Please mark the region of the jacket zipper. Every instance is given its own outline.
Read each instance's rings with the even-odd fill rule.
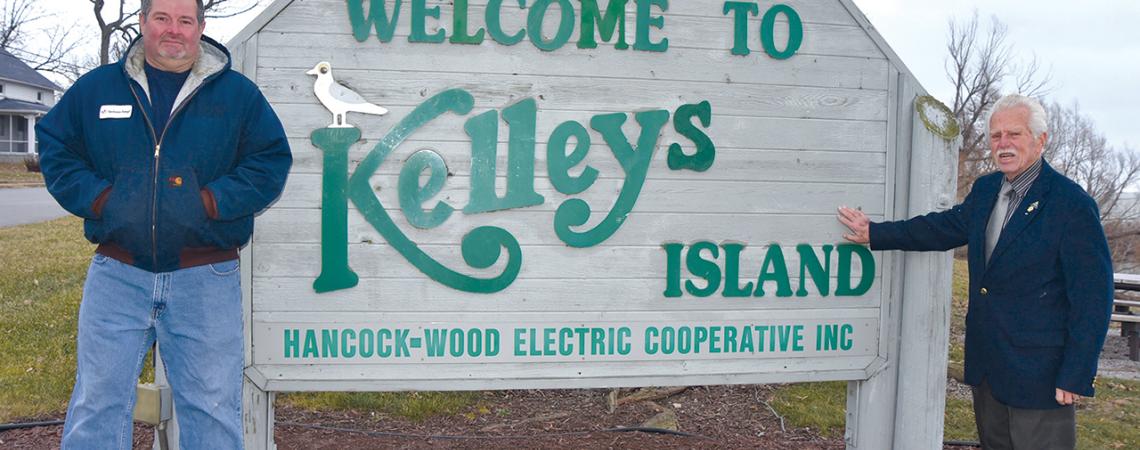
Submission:
[[[156,270],[158,269],[157,250],[157,194],[159,187],[159,167],[161,147],[162,142],[169,127],[176,114],[182,110],[184,105],[193,97],[207,80],[204,79],[202,83],[191,92],[187,96],[170,114],[164,127],[161,134],[157,134],[142,102],[134,86],[137,82],[132,80],[131,92],[138,104],[155,143],[155,147],[153,167],[152,206],[151,230],[152,252],[152,267]]]

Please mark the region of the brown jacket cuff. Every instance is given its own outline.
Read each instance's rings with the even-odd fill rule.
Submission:
[[[109,195],[112,189],[112,186],[108,186],[97,196],[92,206],[92,209],[96,217],[97,218],[101,218],[103,208],[109,197]]]
[[[201,199],[207,215],[211,220],[218,220],[218,212],[215,198],[212,193],[208,189],[204,188],[200,190]]]

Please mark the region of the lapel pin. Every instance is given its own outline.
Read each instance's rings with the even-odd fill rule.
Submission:
[[[1027,214],[1034,211],[1037,207],[1039,203],[1039,201],[1034,201],[1034,202],[1030,204],[1027,208],[1026,213]]]

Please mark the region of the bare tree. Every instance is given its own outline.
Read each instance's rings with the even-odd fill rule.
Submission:
[[[73,74],[80,68],[74,60],[75,52],[81,42],[74,32],[75,27],[58,24],[45,28],[39,26],[55,17],[53,14],[45,13],[35,0],[10,0],[0,10],[0,48],[18,57],[34,69],[59,74],[74,80]],[[35,48],[30,47],[31,42],[38,43]]]
[[[99,65],[105,64],[114,59],[118,59],[126,50],[131,42],[140,35],[138,18],[140,11],[139,1],[117,0],[89,0],[93,6],[93,12],[100,31],[100,42]],[[206,18],[226,18],[247,12],[256,7],[260,0],[205,0],[203,6],[206,13]],[[111,6],[109,13],[105,10],[107,5]]]
[[[1135,194],[1129,195],[1128,191],[1140,178],[1140,157],[1130,148],[1118,149],[1108,145],[1106,137],[1098,130],[1090,117],[1082,114],[1078,102],[1066,107],[1054,102],[1046,106],[1050,133],[1044,154],[1058,171],[1077,182],[1096,200],[1115,261],[1119,263],[1136,262],[1136,251],[1140,246],[1140,208]]]
[[[1007,43],[1007,28],[997,17],[992,17],[987,31],[980,26],[978,14],[976,10],[971,18],[966,22],[950,21],[947,46],[948,54],[946,74],[956,90],[952,108],[961,128],[963,141],[959,155],[958,198],[963,199],[976,177],[994,170],[989,154],[985,118],[988,110],[1001,96],[1006,84],[1013,83],[1015,91],[1024,95],[1039,97],[1046,94],[1049,88],[1050,76],[1047,71],[1042,71],[1035,57],[1025,64],[1012,63],[1012,46]]]

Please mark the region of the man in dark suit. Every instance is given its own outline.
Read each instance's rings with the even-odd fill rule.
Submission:
[[[1035,99],[1011,94],[996,102],[989,117],[989,137],[992,159],[1001,171],[978,178],[965,200],[949,210],[894,222],[872,223],[860,210],[839,207],[839,220],[852,231],[843,237],[876,250],[944,251],[968,244],[969,304],[966,320],[965,381],[973,387],[976,424],[984,449],[1015,449],[1074,448],[1076,440],[1074,402],[1081,396],[1093,396],[1097,364],[1111,314],[1113,286],[1111,258],[1095,201],[1080,186],[1051,168],[1041,157],[1047,136],[1045,111]]]

